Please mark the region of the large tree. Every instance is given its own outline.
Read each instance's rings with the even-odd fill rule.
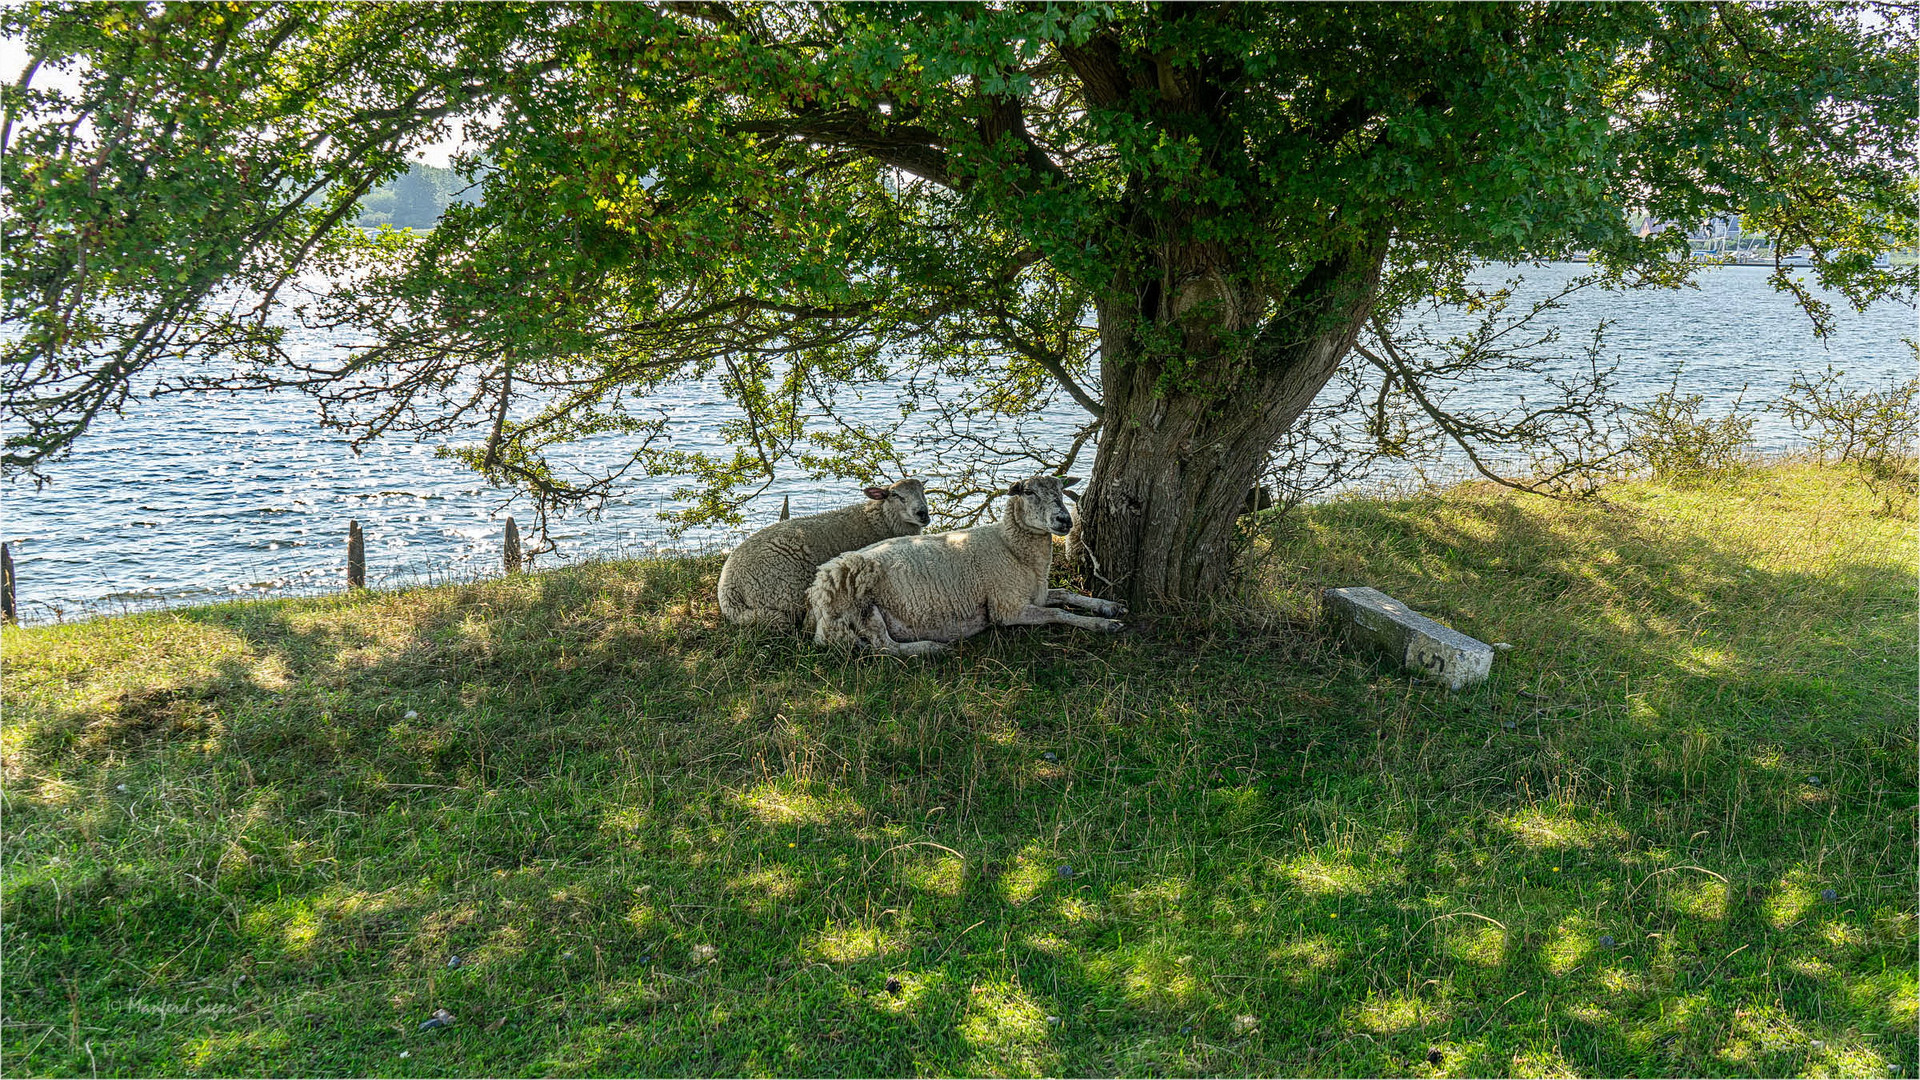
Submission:
[[[31,77],[9,91],[5,139],[6,467],[35,471],[68,450],[93,418],[161,385],[301,386],[319,395],[326,418],[367,438],[394,431],[447,440],[484,475],[561,508],[602,497],[615,479],[566,480],[547,458],[554,445],[588,434],[626,432],[633,466],[702,478],[690,516],[724,516],[785,462],[820,473],[873,474],[901,460],[900,439],[943,433],[962,449],[933,466],[953,497],[986,485],[960,417],[983,411],[1012,423],[1058,392],[1087,412],[1080,439],[1032,449],[1035,468],[1094,452],[1074,546],[1087,577],[1137,605],[1202,596],[1230,570],[1234,513],[1274,449],[1367,333],[1418,300],[1456,292],[1475,263],[1587,252],[1618,281],[1671,283],[1691,270],[1680,229],[1630,230],[1629,215],[1683,226],[1734,213],[1786,250],[1811,249],[1819,281],[1857,303],[1913,292],[1914,271],[1875,265],[1876,253],[1914,243],[1915,27],[1911,10],[1837,4],[687,4],[26,4],[0,16],[42,69],[67,69],[74,91]],[[351,226],[358,200],[462,120],[472,147],[458,165],[483,198],[451,210],[431,234],[367,234]],[[647,396],[669,382],[716,375],[730,401],[731,457],[687,453]],[[877,430],[833,407],[847,386],[886,379],[922,408]],[[337,355],[285,348],[297,323],[331,330]]]

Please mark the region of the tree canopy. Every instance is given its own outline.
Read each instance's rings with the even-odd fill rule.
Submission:
[[[618,478],[564,479],[548,460],[556,444],[614,432],[632,440],[628,467],[697,477],[688,519],[726,517],[781,465],[870,479],[909,465],[902,439],[948,448],[921,464],[950,502],[994,490],[996,468],[1061,471],[1094,456],[1073,544],[1080,571],[1100,588],[1138,603],[1186,600],[1219,585],[1231,563],[1232,509],[1329,379],[1366,356],[1417,382],[1380,336],[1409,304],[1464,294],[1474,264],[1588,252],[1614,284],[1674,283],[1694,270],[1682,229],[1635,233],[1629,214],[1684,225],[1735,213],[1785,251],[1810,249],[1818,282],[1858,304],[1914,294],[1915,270],[1875,265],[1877,253],[1914,244],[1915,17],[1902,7],[1840,4],[1209,4],[1003,3],[26,4],[0,16],[41,65],[73,71],[78,91],[45,90],[29,76],[6,92],[6,468],[37,471],[69,450],[94,417],[160,387],[301,387],[358,439],[396,433],[444,441],[492,482],[527,489],[547,508],[591,506]],[[423,236],[354,228],[363,199],[461,122],[473,147],[455,165],[480,194]],[[666,383],[715,377],[727,398],[731,457],[688,453],[648,398]],[[1016,421],[1061,394],[1087,414],[1078,439],[982,455],[968,416]],[[864,380],[906,388],[910,414],[879,428],[851,422],[835,404]],[[325,355],[288,348],[293,326],[343,331],[352,345]],[[1775,278],[1821,319],[1821,302],[1783,270]]]

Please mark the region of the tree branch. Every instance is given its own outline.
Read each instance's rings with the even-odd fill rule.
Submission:
[[[1131,91],[1133,82],[1118,44],[1109,33],[1100,33],[1079,47],[1062,41],[1056,45],[1058,52],[1080,81],[1087,104],[1097,108],[1111,107],[1125,100]]]
[[[1017,140],[1021,147],[1023,164],[1038,177],[1051,179],[1058,184],[1064,184],[1068,178],[1065,172],[1035,141],[1026,126],[1022,100],[1011,96],[986,97],[988,106],[978,123],[977,130],[984,146],[991,150],[999,141],[1010,135]],[[977,76],[974,81],[977,92],[980,81]]]
[[[867,114],[849,111],[832,114],[801,115],[782,120],[746,121],[723,125],[723,130],[736,133],[798,137],[861,151],[884,163],[954,190],[962,190],[965,185],[950,174],[947,154],[938,136],[926,128],[909,124],[889,124],[884,131],[874,129]]]
[[[1104,417],[1104,406],[1077,383],[1061,362],[1057,354],[1014,330],[1006,313],[1002,311],[1000,318],[1003,331],[1002,339],[1017,351],[1043,368],[1080,406],[1097,419]]]
[[[1537,409],[1509,422],[1463,419],[1448,412],[1426,391],[1415,364],[1402,354],[1393,341],[1383,318],[1376,312],[1368,322],[1381,348],[1379,354],[1356,340],[1353,349],[1402,388],[1446,439],[1457,446],[1480,475],[1504,487],[1552,498],[1562,497],[1550,486],[1570,475],[1589,473],[1616,457],[1619,451],[1608,451],[1593,459],[1560,457],[1562,468],[1533,482],[1516,481],[1499,475],[1483,459],[1472,440],[1477,437],[1510,444],[1537,440],[1551,432],[1539,425],[1551,416],[1568,416],[1585,420],[1590,431],[1593,427],[1584,406],[1570,397],[1565,407]]]

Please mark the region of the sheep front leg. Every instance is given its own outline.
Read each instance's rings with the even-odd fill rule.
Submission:
[[[1124,624],[1115,620],[1078,615],[1056,607],[1028,604],[1025,608],[1009,616],[998,620],[1004,626],[1034,626],[1054,624],[1064,624],[1098,632],[1114,633],[1124,629]]]
[[[1127,614],[1127,609],[1123,604],[1074,593],[1066,589],[1049,589],[1046,595],[1046,604],[1053,607],[1066,606],[1092,612],[1097,615],[1113,618],[1121,617]]]

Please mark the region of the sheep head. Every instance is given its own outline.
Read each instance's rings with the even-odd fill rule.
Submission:
[[[1066,488],[1078,482],[1079,478],[1042,475],[1016,482],[1007,490],[1010,497],[1008,511],[1014,523],[1030,531],[1066,535],[1072,529],[1072,517],[1066,501]]]
[[[869,499],[883,504],[883,513],[894,527],[896,535],[915,535],[931,521],[923,481],[910,478],[899,481],[888,487],[867,487],[864,492]]]

